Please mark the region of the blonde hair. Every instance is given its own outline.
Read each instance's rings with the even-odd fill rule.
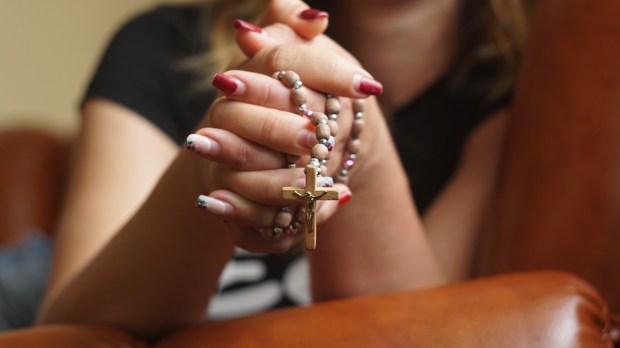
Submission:
[[[184,66],[197,73],[202,77],[198,89],[209,88],[209,79],[214,73],[222,71],[229,67],[242,58],[242,54],[235,43],[232,22],[236,19],[241,19],[255,23],[259,21],[259,16],[267,6],[269,0],[203,0],[204,8],[202,12],[199,29],[202,37],[202,45],[206,49],[204,53],[187,59],[183,62]]]
[[[461,36],[461,47],[454,73],[453,85],[460,91],[469,90],[463,93],[480,96],[487,104],[496,102],[510,93],[514,85],[527,39],[529,21],[535,4],[533,0],[467,0],[462,3]]]
[[[474,95],[487,103],[493,103],[510,93],[513,87],[527,36],[529,19],[535,0],[461,0],[461,24],[460,53],[457,58],[454,70],[453,87],[466,94]],[[242,56],[234,42],[234,32],[231,22],[238,18],[255,23],[259,22],[259,14],[267,7],[269,0],[204,0],[205,6],[202,23],[201,32],[209,35],[203,35],[205,47],[209,48],[206,53],[189,59],[188,65],[205,77],[209,77],[214,73],[225,69]]]

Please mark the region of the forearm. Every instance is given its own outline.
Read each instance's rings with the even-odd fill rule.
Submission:
[[[318,245],[316,251],[308,252],[311,268],[312,286],[315,300],[364,294],[386,292],[435,285],[443,282],[443,277],[424,233],[409,192],[408,182],[398,159],[396,151],[391,143],[387,144],[372,141],[372,156],[365,165],[361,164],[358,172],[353,172],[351,184],[353,198],[345,205],[341,207],[336,215],[318,228]],[[385,127],[383,122],[376,127]],[[362,154],[359,161],[365,161]],[[388,130],[384,128],[377,133]]]
[[[193,203],[201,189],[199,172],[193,162],[199,160],[188,153],[182,153],[167,170],[148,199],[133,217],[91,263],[49,301],[40,318],[43,323],[65,322],[106,323],[126,328],[141,335],[152,336],[203,317],[210,295],[214,292],[221,269],[232,254],[232,245],[220,221],[211,215],[203,213],[193,207]]]

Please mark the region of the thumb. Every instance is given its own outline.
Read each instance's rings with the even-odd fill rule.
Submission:
[[[352,193],[348,186],[341,184],[336,184],[332,187],[339,192],[339,201],[320,201],[317,205],[318,210],[317,223],[319,224],[326,221],[330,218],[337,213],[338,209],[350,200],[352,196]]]
[[[290,26],[302,39],[310,40],[323,33],[327,29],[329,16],[327,12],[317,9],[310,8],[306,3],[300,0],[271,0],[261,24],[266,25],[277,23],[282,23]]]
[[[315,38],[326,30],[328,23],[328,15],[326,12],[311,8],[303,2],[298,0],[272,0],[261,22],[262,28],[241,20],[234,21],[234,25],[237,30],[235,37],[237,44],[246,56],[250,58],[260,50],[264,48],[277,45],[306,42]]]

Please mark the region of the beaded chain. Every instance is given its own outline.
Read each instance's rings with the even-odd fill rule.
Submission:
[[[323,176],[327,171],[327,165],[331,152],[335,145],[335,137],[339,131],[338,116],[341,110],[340,100],[336,96],[326,95],[325,113],[309,110],[307,104],[308,93],[298,74],[292,71],[281,70],[274,73],[273,77],[280,81],[291,90],[291,98],[300,116],[310,119],[315,128],[317,143],[312,148],[309,164],[316,169],[317,177],[324,177],[321,182],[324,187],[332,187],[334,182],[332,178]],[[350,135],[345,150],[345,155],[336,176],[336,182],[348,184],[350,170],[354,167],[361,144],[360,135],[364,126],[364,101],[357,99],[352,102],[354,117]],[[298,233],[305,215],[304,207],[300,207],[295,214],[294,218],[288,206],[283,206],[275,216],[273,228],[260,228],[261,235],[271,239],[278,239],[282,234],[293,235]],[[295,168],[300,157],[295,155],[286,155],[287,168]]]

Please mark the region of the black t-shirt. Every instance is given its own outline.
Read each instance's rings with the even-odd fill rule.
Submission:
[[[199,78],[197,74],[184,67],[183,62],[189,57],[199,54],[204,48],[197,35],[201,15],[209,15],[200,7],[163,6],[136,17],[120,29],[111,41],[90,84],[85,97],[103,97],[124,105],[146,118],[179,144],[196,128],[216,94],[214,90],[200,90],[194,87]],[[449,179],[458,161],[463,141],[467,135],[488,113],[476,107],[479,103],[451,92],[447,79],[441,79],[396,114],[391,123],[394,140],[409,177],[417,208],[423,212]],[[298,303],[310,302],[307,280],[307,266],[299,248],[283,255],[257,255],[239,251],[222,276],[221,293],[212,301],[213,318],[223,318]]]

